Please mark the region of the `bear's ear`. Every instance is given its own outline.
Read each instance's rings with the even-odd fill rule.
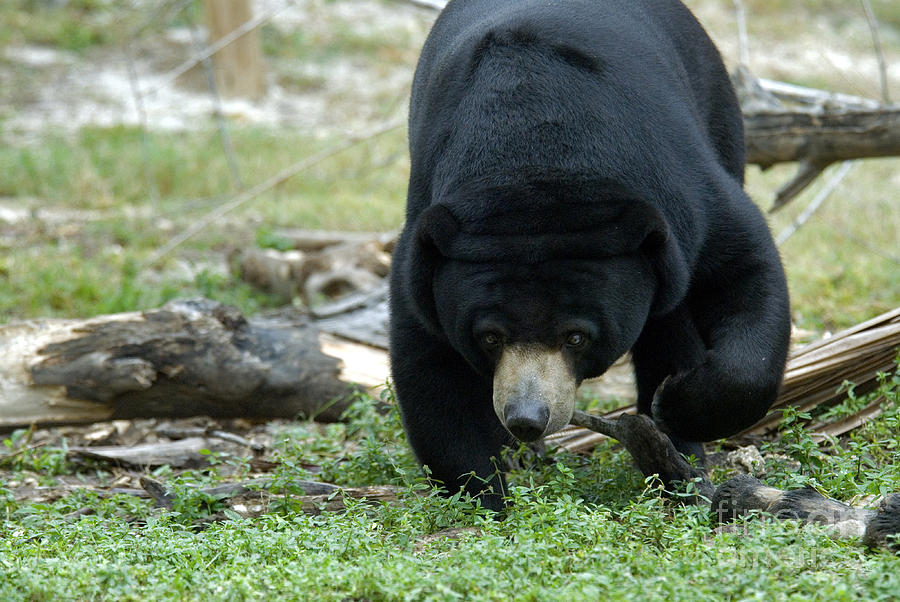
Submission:
[[[670,312],[682,301],[688,290],[690,279],[690,274],[684,254],[665,220],[654,210],[656,219],[652,220],[652,225],[642,243],[641,248],[648,258],[656,275],[658,285],[651,309],[652,315],[663,315]]]
[[[416,313],[421,321],[432,334],[443,336],[437,313],[433,284],[436,271],[446,257],[447,252],[459,230],[459,225],[449,209],[439,203],[429,207],[421,214],[416,225],[408,259],[408,266],[407,294]]]

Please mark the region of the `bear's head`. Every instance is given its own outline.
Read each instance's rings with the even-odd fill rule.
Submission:
[[[649,315],[669,312],[684,297],[689,280],[684,257],[660,211],[611,182],[580,180],[568,177],[461,187],[426,209],[418,219],[409,267],[408,293],[424,326],[454,347],[480,375],[493,379],[493,405],[500,422],[519,440],[532,441],[566,426],[573,414],[576,390],[582,379],[600,375],[635,343]]]

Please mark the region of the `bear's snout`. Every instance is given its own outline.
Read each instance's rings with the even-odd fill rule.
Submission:
[[[544,433],[548,425],[550,416],[550,410],[547,404],[531,399],[520,399],[511,401],[506,407],[505,418],[505,425],[511,434],[521,441],[530,442],[538,440]]]
[[[535,441],[566,426],[571,418],[573,412],[577,383],[568,362],[560,350],[534,345],[515,344],[504,347],[495,369],[493,380],[493,402],[495,413],[505,428],[517,439],[528,442]]]

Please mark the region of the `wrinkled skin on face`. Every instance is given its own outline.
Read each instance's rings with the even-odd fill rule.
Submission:
[[[520,441],[535,441],[566,426],[573,414],[576,389],[583,379],[600,375],[634,344],[647,318],[657,285],[650,263],[638,253],[589,261],[546,261],[531,265],[449,261],[436,272],[434,283],[435,296],[460,302],[438,306],[437,315],[443,331],[450,334],[450,343],[478,373],[492,379],[494,413],[506,429]]]

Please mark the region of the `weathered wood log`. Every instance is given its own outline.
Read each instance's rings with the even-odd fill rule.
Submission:
[[[809,164],[826,165],[842,160],[894,156],[900,155],[900,107],[882,107],[874,109],[853,109],[831,108],[826,106],[818,109],[808,109],[769,111],[744,114],[747,161],[765,168],[778,163],[804,161]]]
[[[317,318],[316,325],[324,331],[355,341],[383,349],[388,348],[388,293],[386,284],[382,284],[372,290],[351,295],[333,303],[313,308],[312,313]],[[387,378],[386,371],[383,379]]]
[[[340,379],[340,361],[321,352],[318,330],[302,316],[284,314],[245,319],[237,309],[204,299],[172,301],[158,310],[101,316],[85,320],[47,320],[13,323],[0,326],[0,429],[32,424],[81,423],[120,418],[189,416],[202,414],[220,417],[314,417],[324,420],[338,420],[356,387]]]
[[[711,502],[711,511],[715,520],[721,524],[729,523],[754,511],[767,513],[777,519],[801,521],[825,526],[834,537],[860,539],[866,546],[900,548],[900,540],[896,539],[900,532],[900,494],[890,494],[884,498],[877,509],[856,508],[824,496],[811,488],[788,491],[770,487],[752,476],[740,475],[725,482],[717,488]]]
[[[716,487],[710,480],[704,468],[692,466],[676,450],[667,435],[647,416],[624,414],[615,419],[609,419],[576,411],[572,423],[593,430],[619,441],[632,456],[644,477],[658,476],[668,488],[682,488],[686,482],[695,483],[695,494],[681,499],[699,504],[710,502],[710,509],[717,523],[728,523],[754,510],[767,513],[778,519],[788,519],[827,526],[835,537],[862,539],[863,543],[872,546],[899,546],[892,536],[900,535],[900,494],[889,495],[882,502],[878,510],[855,508],[826,497],[811,489],[784,491],[767,486],[761,481],[749,475],[735,477]]]
[[[731,75],[743,112],[748,163],[756,164],[764,169],[778,163],[797,162],[801,164],[797,175],[791,183],[794,188],[801,189],[827,166],[838,161],[900,155],[900,106],[882,104],[874,100],[793,85],[755,77],[745,66],[739,65]],[[785,190],[781,194],[793,197],[791,190]]]
[[[244,280],[287,301],[300,294],[308,306],[313,306],[354,293],[364,292],[378,287],[389,271],[391,259],[384,241],[378,238],[368,238],[358,239],[351,237],[346,241],[321,247],[314,243],[313,250],[294,249],[286,251],[250,248],[239,251],[230,258]],[[337,240],[333,232],[323,239],[313,238],[315,243]],[[302,241],[293,241],[301,247],[310,245]]]

